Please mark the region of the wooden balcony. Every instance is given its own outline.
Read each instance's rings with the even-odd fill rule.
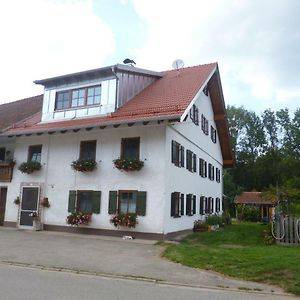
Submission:
[[[7,162],[0,162],[0,182],[11,182],[13,174],[14,164],[15,163]]]

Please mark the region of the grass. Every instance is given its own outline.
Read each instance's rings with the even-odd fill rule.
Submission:
[[[173,261],[189,266],[203,269],[216,271],[237,278],[276,285],[282,287],[285,291],[300,295],[300,248],[275,245],[265,245],[263,241],[263,231],[266,226],[256,223],[242,223],[228,226],[223,230],[216,232],[211,232],[195,233],[182,240],[179,245],[168,244],[163,254],[163,256]]]

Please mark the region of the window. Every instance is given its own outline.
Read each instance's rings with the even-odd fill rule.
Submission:
[[[204,200],[205,206],[205,212],[207,215],[210,211],[210,202],[208,197],[205,197],[205,202]]]
[[[186,167],[191,173],[193,170],[193,152],[189,150],[187,150],[186,153]]]
[[[214,213],[214,198],[210,197],[210,212],[211,214]]]
[[[184,167],[184,147],[177,142],[173,140],[172,141],[172,150],[171,155],[172,159],[171,160],[175,165],[176,166],[180,167]]]
[[[91,140],[93,141],[82,141],[80,144],[80,159],[83,160],[95,160],[96,156],[96,140]]]
[[[200,198],[200,207],[199,211],[200,215],[204,215],[205,213],[205,198],[206,197],[202,196]]]
[[[203,90],[203,92],[207,97],[208,95],[208,89],[207,85],[206,85]]]
[[[84,191],[79,190],[75,191],[69,191],[69,195],[68,212],[73,212],[92,213],[96,213],[98,214],[100,213],[101,195],[101,191],[96,191],[88,190]]]
[[[196,214],[196,196],[192,194],[187,194],[186,197],[186,215],[191,216],[194,214]]]
[[[207,135],[208,135],[208,121],[202,113],[201,118],[201,128],[203,132]]]
[[[198,106],[193,105],[190,111],[190,117],[194,124],[198,126],[199,124],[199,111],[197,107]]]
[[[196,154],[193,154],[193,172],[197,172],[197,158]]]
[[[146,192],[144,191],[136,191],[130,190],[124,191],[126,190],[121,190],[119,191],[109,191],[109,203],[108,212],[109,214],[122,213],[136,213],[136,214],[141,216],[145,216],[146,212]]]
[[[182,194],[179,192],[173,192],[171,195],[171,217],[172,217],[176,218],[181,216],[184,215],[184,194]]]
[[[216,180],[219,184],[220,183],[221,177],[221,173],[220,169],[216,168]]]
[[[217,133],[216,129],[212,126],[211,127],[211,139],[213,143],[216,143],[216,133]]]
[[[66,109],[70,107],[70,92],[68,91],[64,91],[62,92],[58,92],[56,95],[56,110]]]
[[[0,148],[0,161],[5,161],[5,156],[6,148]]]
[[[207,177],[207,162],[204,160],[200,158],[199,161],[199,173],[202,177],[206,178],[204,177]]]
[[[73,107],[84,106],[85,102],[85,89],[77,89],[72,91],[72,99],[71,106]]]
[[[208,176],[210,180],[214,180],[214,166],[213,165],[209,163],[208,166]]]
[[[101,92],[101,87],[99,86],[95,87],[91,87],[87,89],[87,105],[93,105],[100,104]]]
[[[129,191],[120,191],[119,204],[119,213],[136,213],[136,208],[137,192]]]
[[[220,207],[221,209],[220,204],[220,198],[217,197],[216,200],[216,211],[217,213],[220,212]]]
[[[139,159],[139,158],[140,138],[139,137],[135,138],[122,138],[121,145],[121,158],[132,159]]]
[[[56,107],[55,105],[56,110],[60,110],[64,109],[80,107],[85,106],[95,105],[99,105],[101,100],[101,85],[89,87],[63,91],[59,92],[56,93]]]
[[[28,153],[28,161],[32,161],[41,162],[41,157],[42,145],[31,145],[33,146],[29,146]]]

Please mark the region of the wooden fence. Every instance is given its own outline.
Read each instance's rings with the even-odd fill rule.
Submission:
[[[277,243],[284,244],[292,244],[300,246],[300,218],[286,217],[280,217],[273,222],[273,235],[277,242]]]

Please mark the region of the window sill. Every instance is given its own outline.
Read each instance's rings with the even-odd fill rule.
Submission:
[[[174,215],[173,218],[181,218],[181,216],[179,215]]]

